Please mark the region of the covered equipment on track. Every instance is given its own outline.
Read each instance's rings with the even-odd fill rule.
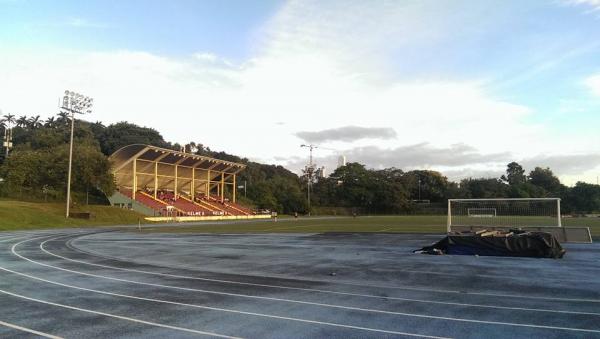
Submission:
[[[562,258],[566,252],[562,247],[559,242],[552,234],[544,232],[528,232],[517,230],[512,230],[509,232],[489,231],[481,230],[483,231],[460,233],[454,233],[448,234],[445,238],[430,246],[426,246],[419,250],[414,251],[415,253],[436,254],[472,255],[489,256],[539,257],[542,258]]]

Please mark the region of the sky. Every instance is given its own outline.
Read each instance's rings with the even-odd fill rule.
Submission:
[[[207,1],[52,1],[0,0],[0,108],[5,114],[50,116],[57,113],[58,99],[67,88],[95,98],[93,112],[84,119],[109,124],[124,120],[159,130],[168,141],[183,143],[191,141],[261,162],[283,165],[297,173],[308,162],[308,150],[300,144],[315,144],[315,162],[332,172],[340,155],[373,168],[427,169],[440,171],[453,180],[470,177],[500,176],[510,161],[518,161],[529,171],[537,166],[549,167],[569,186],[580,180],[596,184],[600,169],[600,0],[463,1],[413,0],[375,1],[268,1],[221,0]]]

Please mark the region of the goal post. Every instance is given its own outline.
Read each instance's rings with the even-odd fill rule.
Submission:
[[[453,228],[478,227],[562,227],[560,203],[560,198],[496,198],[494,199],[448,199],[448,206],[447,229],[448,233],[452,232]]]

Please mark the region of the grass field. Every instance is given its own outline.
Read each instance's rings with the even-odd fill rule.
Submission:
[[[93,226],[124,224],[137,224],[139,219],[143,219],[143,216],[134,212],[108,206],[90,205],[75,209],[74,212],[91,212],[95,216],[92,220],[74,219],[68,219],[64,217],[65,209],[64,204],[48,203],[37,203],[7,200],[0,200],[0,231],[64,227]]]
[[[446,216],[362,216],[357,218],[349,217],[300,218],[296,220],[287,218],[275,222],[271,220],[242,223],[214,223],[202,225],[163,226],[151,227],[144,229],[148,232],[194,232],[217,233],[299,233],[344,232],[381,232],[414,233],[446,233]],[[600,218],[565,218],[563,222],[565,226],[585,226],[590,227],[593,235],[600,236]]]
[[[393,232],[426,233],[439,233],[445,231],[445,217],[439,216],[378,216],[368,217],[364,216],[355,218],[351,217],[320,217],[295,219],[291,218],[284,218],[276,222],[272,220],[241,223],[218,223],[192,226],[183,224],[181,226],[153,227],[144,229],[150,232],[196,232],[219,233],[299,233],[338,232]]]
[[[356,218],[350,217],[319,217],[294,219],[287,217],[280,218],[278,222],[271,220],[266,220],[247,222],[215,222],[187,224],[183,223],[176,226],[152,226],[144,228],[144,232],[195,232],[218,233],[311,233],[334,232],[377,232],[410,233],[444,233],[446,229],[446,216],[361,216]],[[92,220],[74,219],[65,219],[64,214],[64,205],[53,203],[36,203],[7,200],[0,200],[0,231],[49,228],[72,227],[81,227],[137,224],[143,216],[134,212],[108,206],[90,205],[75,209],[75,211],[88,211],[96,215]],[[600,236],[600,218],[564,218],[563,222],[564,226],[590,226],[593,235]]]

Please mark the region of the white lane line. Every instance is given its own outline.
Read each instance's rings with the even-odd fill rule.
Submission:
[[[298,318],[281,316],[252,312],[191,304],[171,301],[151,298],[140,297],[129,295],[115,293],[76,286],[57,282],[1,267],[0,270],[26,277],[30,279],[36,280],[59,286],[96,293],[124,298],[154,302],[195,308],[237,314],[247,315],[267,318],[284,320],[342,328],[360,330],[372,332],[407,336],[424,338],[445,339],[450,339],[447,337],[432,336],[403,332],[363,327],[329,322],[324,322]],[[15,251],[15,247],[20,244],[35,239],[28,239],[12,246],[11,251],[14,255],[24,260],[43,266],[51,266],[45,264],[39,263],[31,259],[22,256]]]
[[[27,300],[48,305],[89,313],[133,322],[164,328],[186,332],[200,335],[204,335],[225,338],[233,338],[238,339],[238,337],[232,337],[209,332],[200,331],[191,329],[168,325],[153,322],[112,314],[67,305],[34,298],[14,293],[0,289],[0,293]],[[18,272],[12,272],[18,274]]]
[[[400,312],[398,312],[353,308],[335,305],[338,309],[339,308],[347,308],[352,310],[367,311],[410,317],[412,317],[472,323],[498,325],[532,328],[559,330],[581,332],[596,333],[600,333],[600,330],[596,330],[575,328],[540,325],[516,323],[489,321],[469,319],[437,316]],[[38,262],[34,260],[25,257],[16,252],[15,248],[21,243],[13,245],[11,250],[13,254],[25,260],[39,265],[79,274],[98,277],[113,280],[127,281],[122,279],[107,277],[86,273],[69,270]],[[153,300],[158,302],[171,303],[192,307],[201,308],[205,308],[230,312],[246,314],[259,315],[259,313],[241,311],[215,308],[205,306],[180,303],[156,299],[144,298],[126,295],[116,294],[117,295],[132,298],[146,300]],[[283,317],[264,314],[260,314],[260,316],[282,318],[282,319],[313,322],[312,321],[303,319]],[[372,331],[387,333],[392,331],[388,331],[375,329],[369,329]],[[158,287],[167,287],[163,285],[145,283],[139,283],[141,284],[154,285]],[[333,307],[334,305],[325,304],[319,304],[323,306]],[[20,242],[23,243],[31,241],[31,239]],[[189,290],[190,289],[180,287],[179,289]],[[97,291],[100,293],[108,293],[110,292]],[[412,336],[422,336],[413,333]],[[404,335],[412,335],[407,333],[401,333]],[[323,323],[327,325],[332,323]],[[341,325],[345,327],[350,325]],[[47,281],[51,283],[55,282]],[[64,284],[56,283],[62,285]]]
[[[381,289],[390,289],[421,292],[447,294],[472,295],[487,297],[497,297],[523,299],[541,300],[546,301],[575,302],[600,303],[600,299],[565,298],[555,297],[548,297],[495,293],[473,292],[468,292],[456,290],[449,290],[411,287],[395,286],[371,285],[356,284],[347,282],[341,283],[318,280],[310,280],[310,282],[333,284],[353,286],[364,288]],[[193,280],[206,281],[249,286],[264,287],[304,291],[308,291],[343,295],[363,297],[383,299],[393,299],[396,297],[388,297],[369,295],[347,292],[342,292],[327,290],[307,288],[294,287],[279,285],[251,283],[228,280],[187,276],[123,268],[92,263],[71,259],[72,261],[95,266],[110,268],[126,271],[149,274]],[[66,242],[67,247],[75,251],[99,257],[122,262],[135,263],[139,263],[147,265],[154,265],[143,260],[137,261],[130,261],[119,258],[82,250],[73,246],[69,245],[72,239]],[[404,300],[401,297],[397,300]]]
[[[298,226],[293,226],[285,227],[277,226],[264,229],[260,230],[257,231],[261,232],[271,231],[280,230],[286,230],[304,228],[320,227],[323,225],[296,225]],[[324,233],[320,231],[315,231],[313,232],[309,232],[305,234],[315,234]],[[333,225],[334,227],[337,225]],[[298,232],[301,233],[303,232]]]
[[[20,236],[8,238],[0,239],[0,243],[4,242],[8,242],[18,240],[29,237],[30,236],[26,235],[24,236]]]
[[[0,325],[3,326],[29,333],[37,335],[43,337],[53,339],[64,339],[61,337],[42,332],[12,324],[2,321],[0,321]]]
[[[377,232],[384,232],[392,229],[395,227],[389,227],[387,228],[386,228],[376,231]]]
[[[41,263],[23,256],[26,260],[30,260],[36,264],[72,273],[111,280],[144,285],[204,293],[256,299],[302,304],[359,311],[397,315],[405,315],[404,313],[355,307],[304,301],[299,300],[270,297],[257,296],[233,293],[184,287],[143,282],[88,273],[63,268],[47,264]],[[391,297],[376,297],[390,300],[394,300],[445,305],[497,309],[521,311],[543,312],[563,314],[570,314],[596,316],[600,316],[600,313],[572,311],[568,311],[534,308],[513,307],[452,302],[445,302],[411,298]],[[105,268],[114,269],[110,266],[94,264],[68,258],[51,252],[45,249],[44,245],[48,242],[58,239],[59,237],[46,240],[40,243],[39,247],[44,253],[67,261],[79,263],[86,265],[97,266]],[[133,271],[129,269],[123,269],[126,271]],[[363,296],[361,295],[352,295],[355,296]]]

